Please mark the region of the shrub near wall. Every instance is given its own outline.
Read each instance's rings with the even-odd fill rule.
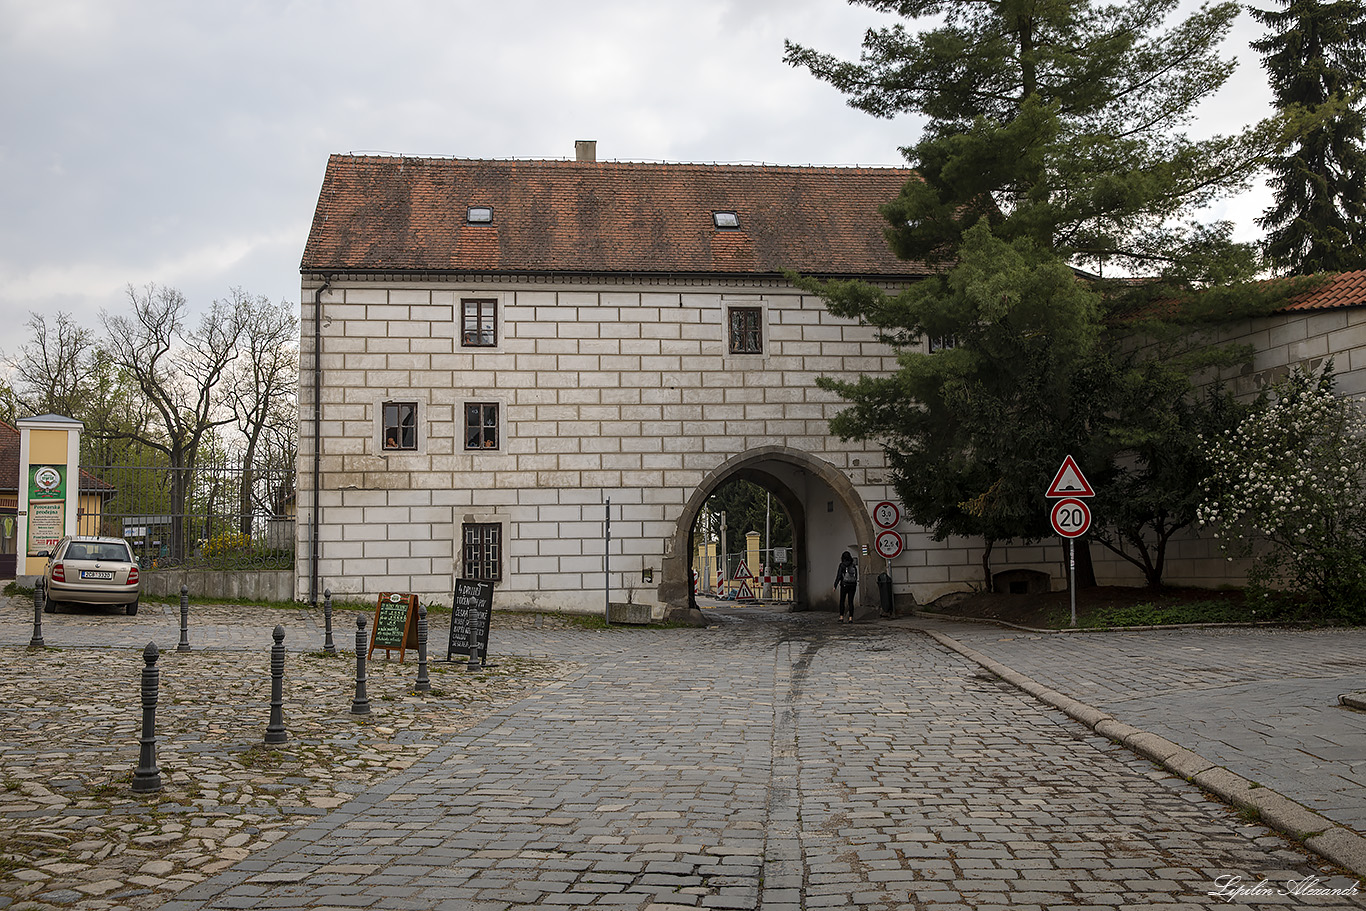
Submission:
[[[1320,375],[1299,371],[1272,387],[1267,395],[1235,429],[1210,442],[1211,476],[1207,483],[1207,498],[1198,515],[1202,524],[1214,527],[1226,554],[1231,557],[1256,557],[1248,579],[1263,598],[1277,588],[1312,598],[1322,615],[1354,622],[1366,622],[1366,416],[1356,401],[1335,394],[1331,363]]]

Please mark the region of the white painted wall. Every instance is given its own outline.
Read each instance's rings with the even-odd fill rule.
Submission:
[[[611,600],[654,604],[662,564],[685,504],[709,473],[738,455],[768,446],[791,447],[840,472],[859,494],[865,511],[892,494],[878,446],[841,442],[827,432],[840,401],[815,386],[816,376],[890,372],[896,361],[868,328],[831,316],[820,300],[781,283],[715,284],[699,280],[668,285],[481,280],[462,282],[336,282],[323,297],[323,356],[320,591],[369,596],[380,591],[414,591],[430,602],[449,602],[462,522],[501,522],[505,533],[504,579],[496,588],[497,605],[598,612],[607,599],[603,574],[603,502],[610,496],[613,510]],[[1227,330],[1225,339],[1259,346],[1254,368],[1233,382],[1245,395],[1297,364],[1316,365],[1335,352],[1342,392],[1366,394],[1366,309],[1273,316]],[[902,523],[907,549],[889,567],[896,587],[923,602],[980,584],[980,541],[933,542],[923,530]],[[819,478],[789,479],[808,507],[808,592],[812,606],[834,606],[830,585],[840,553],[856,541],[856,521]],[[313,284],[303,288],[298,592],[306,598],[311,508]],[[1187,535],[1170,557],[1169,582],[1214,587],[1242,580],[1211,540]],[[389,398],[420,402],[420,446],[414,454],[384,454],[380,449],[378,407]],[[498,299],[500,344],[491,350],[460,347],[459,301],[466,296]],[[1066,553],[1058,541],[996,548],[993,569],[1026,568],[1050,573],[1055,589],[1064,586]],[[497,452],[463,450],[461,408],[469,400],[500,405],[502,444]],[[731,305],[763,307],[765,342],[763,355],[728,355],[724,311]],[[1096,546],[1091,549],[1102,584],[1141,584],[1138,571]],[[885,563],[875,555],[861,564],[869,586]],[[654,570],[654,586],[640,581],[646,568]]]
[[[775,444],[798,449],[843,472],[869,505],[890,495],[878,447],[843,443],[827,433],[839,400],[815,387],[816,376],[890,371],[895,360],[866,327],[830,316],[820,300],[777,282],[740,288],[691,283],[668,287],[503,284],[498,282],[385,284],[335,282],[323,298],[323,357],[320,588],[351,595],[411,590],[432,601],[449,600],[461,523],[496,520],[506,527],[505,577],[496,590],[497,604],[596,611],[603,605],[603,502],[610,496],[613,511],[611,599],[654,603],[655,591],[640,581],[646,567],[659,579],[661,564],[685,502],[709,472],[737,454]],[[313,286],[305,286],[302,333],[299,553],[308,554],[312,459]],[[377,412],[386,399],[420,402],[419,448],[415,453],[383,453]],[[462,348],[458,340],[459,300],[465,297],[497,298],[500,312],[499,345],[494,349]],[[503,444],[496,452],[463,450],[461,405],[474,401],[499,403]],[[762,307],[766,335],[763,355],[729,355],[724,314],[729,306]],[[843,512],[835,523],[821,521],[811,545],[813,579],[826,577],[827,552],[848,542],[854,521]],[[300,593],[308,590],[308,562],[300,560]]]

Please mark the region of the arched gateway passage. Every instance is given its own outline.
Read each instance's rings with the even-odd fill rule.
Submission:
[[[663,561],[659,597],[671,616],[683,615],[697,610],[691,580],[691,561],[694,550],[693,529],[708,497],[721,486],[733,480],[748,480],[771,491],[792,519],[797,609],[835,609],[837,602],[831,586],[841,551],[848,549],[860,560],[861,576],[871,582],[869,554],[875,533],[862,497],[844,473],[823,460],[785,446],[760,447],[733,457],[706,476],[687,501],[677,523],[667,555]],[[859,602],[864,609],[876,603],[873,584],[860,585]]]

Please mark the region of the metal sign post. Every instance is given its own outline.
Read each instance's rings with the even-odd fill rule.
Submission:
[[[1095,496],[1094,491],[1073,457],[1067,454],[1044,496],[1055,501],[1050,514],[1050,520],[1055,532],[1067,540],[1068,549],[1069,587],[1071,610],[1071,627],[1077,626],[1076,595],[1076,554],[1074,541],[1088,530],[1091,523],[1091,513],[1083,498]]]
[[[1074,539],[1068,538],[1069,564],[1069,586],[1071,610],[1071,626],[1076,627],[1077,623],[1076,600],[1075,575],[1076,564]]]
[[[605,535],[604,570],[605,611],[604,615],[605,625],[610,626],[610,523],[611,519],[610,512],[610,496],[605,501]]]

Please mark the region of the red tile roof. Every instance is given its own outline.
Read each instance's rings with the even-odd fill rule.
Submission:
[[[1283,308],[1281,312],[1336,309],[1349,307],[1366,306],[1366,270],[1340,273],[1332,276],[1322,285],[1293,299],[1291,303]]]
[[[924,267],[898,260],[888,247],[878,206],[895,198],[914,173],[907,169],[755,166],[559,161],[468,160],[335,155],[330,157],[301,267],[302,272],[526,272],[770,275],[791,269],[805,274],[901,278],[924,274]],[[735,211],[739,216],[740,230],[715,228],[714,211]],[[492,224],[466,224],[469,206],[492,207]]]

